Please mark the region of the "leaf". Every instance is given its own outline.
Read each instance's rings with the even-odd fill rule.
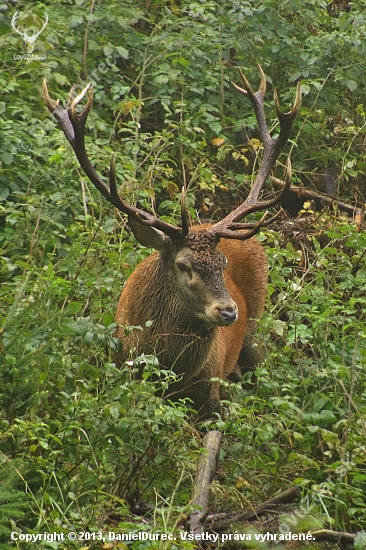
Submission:
[[[326,424],[333,423],[337,420],[336,417],[332,411],[326,409],[322,409],[319,414],[322,422]]]
[[[58,73],[59,72],[53,72],[53,78],[57,84],[63,86],[69,83],[69,81],[66,75]]]
[[[358,533],[357,534],[354,541],[354,546],[355,550],[365,550],[366,546],[366,533],[363,531],[362,531]]]
[[[60,153],[57,153],[49,157],[48,161],[50,165],[52,164],[56,164],[61,163],[64,159],[64,155]]]
[[[83,16],[81,15],[72,15],[69,20],[68,23],[71,29],[72,28],[77,27],[83,23]]]
[[[91,331],[87,331],[84,336],[84,340],[86,344],[88,346],[92,344],[94,340],[94,333]]]
[[[4,164],[8,165],[12,164],[13,160],[13,155],[10,153],[5,152],[0,155],[0,161],[1,159],[4,163]]]
[[[329,446],[333,448],[333,447],[338,445],[339,443],[339,439],[337,435],[332,432],[328,431],[330,430],[321,429],[320,431],[322,439],[327,442]]]
[[[221,132],[222,130],[222,126],[218,121],[214,121],[212,122],[208,121],[208,125],[210,128],[212,130],[217,134]]]
[[[225,138],[217,137],[211,140],[212,145],[215,147],[220,147],[226,142]]]
[[[0,200],[3,200],[7,198],[10,192],[10,190],[9,188],[5,186],[6,187],[0,187]]]
[[[358,83],[354,80],[347,80],[346,82],[346,86],[348,87],[351,92],[355,92],[356,91],[358,87]]]
[[[273,329],[276,335],[277,334],[279,336],[283,336],[284,332],[287,328],[287,323],[281,320],[274,320],[273,323]]]
[[[70,302],[66,307],[64,311],[65,315],[74,315],[80,312],[82,308],[82,304],[78,302]]]
[[[180,57],[175,61],[185,67],[188,67],[190,63],[188,60],[182,57]]]
[[[80,334],[78,330],[78,324],[75,320],[71,319],[64,319],[57,328],[57,332],[61,334],[74,335],[78,335]]]
[[[167,74],[159,74],[161,75],[157,75],[154,79],[154,82],[157,84],[166,84],[169,80],[169,78]]]
[[[127,49],[119,45],[117,47],[116,45],[116,50],[123,59],[128,59],[129,57],[129,53]]]
[[[304,440],[304,435],[299,432],[294,431],[293,434],[293,436],[296,441],[300,441],[300,442]]]

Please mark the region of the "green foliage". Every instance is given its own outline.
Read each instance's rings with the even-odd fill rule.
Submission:
[[[237,437],[235,445],[229,442],[229,453],[234,465],[229,479],[249,480],[238,484],[254,494],[268,485],[270,495],[275,484],[280,490],[284,479],[290,479],[304,489],[304,498],[311,499],[307,511],[318,516],[325,510],[329,527],[345,530],[362,529],[365,522],[365,494],[363,467],[366,449],[364,444],[366,339],[365,314],[366,283],[364,257],[365,236],[347,223],[338,222],[324,227],[317,225],[317,231],[321,238],[311,235],[301,241],[296,237],[283,248],[277,233],[269,232],[264,237],[271,264],[269,291],[272,306],[267,309],[261,324],[266,351],[266,359],[256,373],[256,388],[249,394],[239,392],[234,403],[228,403],[229,410],[233,412],[235,420],[222,425]],[[258,487],[250,484],[253,468],[257,470],[260,481]],[[237,432],[239,414],[242,418],[242,431]],[[241,456],[241,461],[233,460],[237,455]],[[300,516],[294,524],[300,526]]]
[[[12,532],[19,521],[19,524],[26,516],[26,514],[29,509],[29,505],[26,501],[24,492],[21,486],[22,477],[17,467],[16,461],[8,462],[4,461],[4,457],[2,454],[0,457],[0,550],[6,550],[8,547],[8,543],[3,544],[3,541],[8,541]]]
[[[169,220],[176,219],[183,182],[188,186],[187,204],[192,216],[222,215],[244,197],[261,152],[253,112],[243,97],[232,89],[230,80],[238,81],[237,65],[242,66],[254,87],[258,80],[256,63],[263,65],[269,85],[278,87],[284,110],[293,100],[295,82],[302,80],[303,106],[295,131],[292,156],[295,178],[309,185],[322,186],[321,175],[327,167],[339,171],[341,197],[365,202],[365,12],[362,0],[349,3],[349,10],[337,11],[330,2],[288,0],[284,2],[204,1],[120,1],[88,2],[67,0],[60,2],[22,2],[17,24],[28,29],[49,13],[48,25],[35,41],[34,58],[26,56],[24,40],[10,28],[16,5],[0,2],[1,85],[0,122],[0,434],[0,543],[7,548],[9,531],[15,527],[27,532],[114,529],[125,532],[136,530],[171,531],[180,527],[189,508],[190,493],[202,438],[190,418],[190,404],[165,401],[154,395],[157,387],[163,394],[172,374],[158,371],[154,357],[144,357],[147,367],[141,382],[134,379],[135,364],[115,369],[114,311],[122,284],[138,263],[150,252],[136,246],[125,231],[124,224],[78,171],[68,144],[44,106],[40,94],[41,82],[46,76],[52,96],[65,104],[70,87],[76,82],[78,92],[91,80],[94,88],[94,107],[87,124],[87,149],[100,174],[107,177],[110,155],[114,151],[121,194]],[[250,390],[227,383],[223,417],[207,425],[217,425],[224,433],[220,477],[213,485],[214,508],[239,510],[294,482],[303,489],[302,506],[298,514],[283,517],[283,524],[300,531],[325,526],[341,530],[362,531],[366,520],[364,460],[365,456],[365,236],[350,224],[327,220],[318,222],[303,241],[295,237],[284,247],[279,234],[268,230],[262,235],[271,266],[268,309],[260,324],[266,357]],[[145,501],[155,509],[143,519],[133,513]],[[274,105],[268,92],[268,118],[274,117]],[[180,541],[176,548],[194,548],[192,543]],[[137,550],[147,546],[140,541],[130,545]],[[41,541],[34,548],[50,547]],[[364,545],[361,532],[356,544]]]

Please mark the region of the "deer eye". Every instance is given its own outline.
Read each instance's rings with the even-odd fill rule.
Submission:
[[[182,261],[177,261],[176,264],[178,270],[182,272],[187,274],[187,275],[189,282],[192,282],[193,277],[191,265]]]
[[[176,265],[179,271],[186,272],[190,272],[191,270],[189,266],[186,263],[179,261],[176,264]]]

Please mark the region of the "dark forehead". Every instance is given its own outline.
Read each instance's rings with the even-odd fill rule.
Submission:
[[[183,251],[188,255],[191,262],[195,264],[208,265],[216,262],[222,255],[217,249],[217,245],[219,241],[215,235],[206,230],[200,231],[190,231],[187,236],[178,241],[167,240],[166,246],[159,252],[166,261],[171,261],[179,252]]]
[[[218,268],[222,268],[222,253],[217,248],[218,239],[211,233],[206,230],[201,231],[191,231],[186,238],[184,243],[180,250],[184,249],[184,251],[188,254],[190,262],[194,268],[201,272],[215,270]]]
[[[216,249],[218,242],[217,237],[213,234],[206,230],[200,231],[191,231],[186,238],[186,246],[191,249],[192,252],[196,252],[201,254],[206,252],[211,255]]]

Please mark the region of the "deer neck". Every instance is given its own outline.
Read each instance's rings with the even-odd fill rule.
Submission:
[[[159,358],[161,364],[168,368],[172,368],[177,373],[185,372],[189,377],[195,375],[205,363],[218,328],[205,326],[194,318],[191,312],[180,298],[174,283],[174,277],[167,275],[167,269],[161,257],[157,254],[148,284],[149,290],[148,295],[151,309],[150,316],[153,322],[146,334],[146,338],[153,346]],[[193,370],[190,374],[187,370]]]

